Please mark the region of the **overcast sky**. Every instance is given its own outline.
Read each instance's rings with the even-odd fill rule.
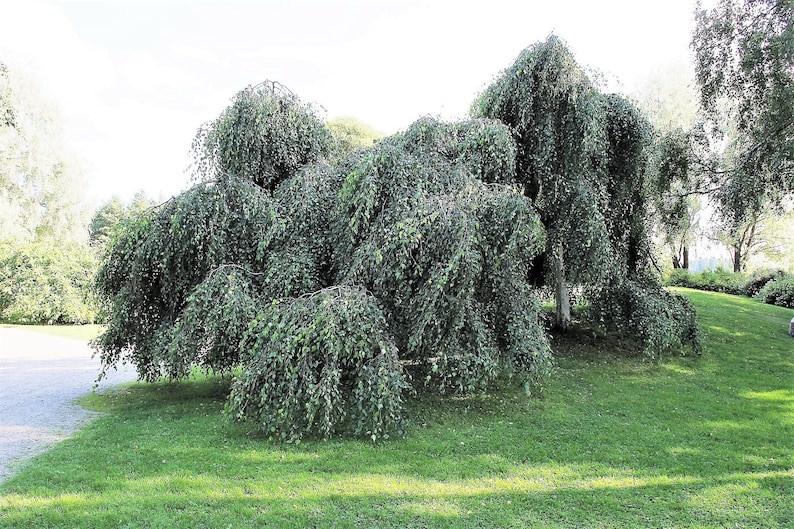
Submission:
[[[61,110],[70,149],[83,161],[91,184],[85,193],[98,203],[115,194],[126,199],[140,189],[163,199],[189,186],[189,147],[199,125],[216,117],[238,90],[265,80],[279,81],[305,100],[323,106],[326,118],[352,115],[386,134],[400,131],[422,115],[430,114],[449,119],[464,117],[473,98],[525,48],[553,33],[566,40],[581,65],[603,72],[612,88],[627,93],[653,72],[689,59],[689,43],[693,26],[694,0],[640,1],[636,0],[490,1],[267,0],[0,0],[0,60],[36,78],[46,94]]]

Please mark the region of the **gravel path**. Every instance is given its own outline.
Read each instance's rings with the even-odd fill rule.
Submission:
[[[73,403],[74,399],[91,392],[100,369],[99,358],[92,359],[92,351],[85,341],[51,336],[26,330],[0,328],[0,483],[14,474],[20,463],[42,452],[55,443],[69,437],[76,429],[96,415]],[[124,381],[136,380],[135,368],[124,366],[117,371],[112,371],[101,381],[97,392]]]

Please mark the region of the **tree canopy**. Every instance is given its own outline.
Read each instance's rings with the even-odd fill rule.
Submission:
[[[384,136],[370,126],[355,118],[351,117],[338,117],[327,122],[326,125],[334,141],[332,150],[335,156],[344,156],[358,149],[370,147]]]
[[[691,43],[695,53],[697,79],[700,86],[702,106],[716,123],[732,121],[736,133],[728,137],[733,155],[715,177],[720,180],[717,195],[723,215],[738,224],[744,223],[748,214],[756,214],[770,201],[777,204],[783,195],[794,192],[794,136],[792,132],[794,125],[794,6],[789,0],[719,0],[713,8],[704,10],[700,4],[696,14],[696,29]]]
[[[63,148],[62,133],[57,121],[57,112],[37,89],[34,82],[0,63],[0,240],[15,239],[28,242],[37,239],[62,240],[84,240],[85,210],[80,194],[82,178],[76,162]]]
[[[563,280],[586,289],[597,321],[639,335],[650,355],[684,344],[698,346],[692,308],[654,282],[647,272],[648,240],[645,225],[647,124],[625,98],[597,92],[559,39],[533,46],[478,100],[474,118],[450,124],[424,116],[403,132],[343,156],[331,155],[331,138],[315,108],[274,82],[240,91],[218,119],[201,128],[194,144],[198,182],[190,189],[122,225],[101,267],[97,287],[111,307],[107,331],[95,342],[106,370],[122,361],[134,362],[142,379],[186,377],[194,367],[236,375],[227,406],[232,417],[250,421],[273,438],[292,440],[311,433],[327,436],[348,432],[378,439],[403,430],[405,393],[421,387],[464,395],[483,390],[500,376],[508,375],[534,394],[541,389],[553,366],[549,337],[541,319],[540,296],[547,285],[549,263],[563,263]]]
[[[517,180],[536,208],[547,234],[545,250],[538,256],[533,276],[533,285],[554,289],[557,309],[557,325],[565,330],[570,324],[570,284],[590,290],[592,309],[616,325],[625,315],[614,319],[613,304],[620,303],[619,298],[631,295],[626,289],[640,288],[663,305],[679,306],[682,320],[692,320],[691,310],[682,299],[669,299],[649,276],[650,250],[647,215],[649,195],[652,191],[647,170],[650,126],[633,104],[621,96],[599,93],[561,39],[553,36],[524,50],[513,65],[507,69],[485,90],[472,107],[474,115],[497,119],[511,127],[517,142]],[[641,336],[648,331],[643,327],[658,315],[657,306],[638,312],[632,320],[634,334]],[[670,344],[691,342],[671,319],[656,326],[664,328]]]

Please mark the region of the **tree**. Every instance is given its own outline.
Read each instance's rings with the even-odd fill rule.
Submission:
[[[700,197],[697,190],[700,184],[700,174],[693,166],[692,133],[677,128],[657,135],[654,145],[653,168],[655,179],[652,200],[661,237],[671,256],[673,268],[688,269],[689,246],[694,239],[697,226],[697,218],[700,207]]]
[[[341,430],[379,438],[402,428],[402,396],[410,381],[463,395],[480,390],[506,370],[521,378],[529,392],[539,390],[551,367],[550,347],[538,315],[539,304],[527,277],[545,237],[532,203],[515,188],[515,145],[510,131],[500,123],[481,119],[446,125],[426,117],[404,132],[331,163],[312,160],[325,150],[326,131],[305,127],[303,133],[318,133],[317,151],[305,155],[307,162],[276,179],[268,169],[258,174],[242,157],[213,163],[196,186],[123,226],[100,268],[98,288],[111,307],[107,330],[96,343],[106,370],[121,361],[133,361],[143,379],[184,377],[196,366],[225,373],[242,364],[242,373],[233,386],[229,407],[235,418],[252,421],[274,437],[292,439],[311,433],[330,435]],[[254,156],[260,168],[268,168],[298,143],[312,145],[314,140],[289,137],[264,149],[241,149],[242,142],[261,137],[280,118],[254,119],[235,110],[233,123],[229,109],[203,130],[196,157],[205,161],[223,152],[214,138]],[[310,110],[290,95],[268,91],[238,94],[230,109],[243,97],[255,99],[244,108],[254,115],[261,107],[286,105],[285,115],[299,124],[311,121]],[[414,378],[404,373],[403,362],[411,362]],[[231,168],[247,169],[237,177]]]
[[[703,175],[697,162],[696,151],[696,131],[699,126],[698,119],[699,109],[698,96],[693,76],[686,64],[675,63],[648,77],[634,95],[639,107],[654,128],[651,161],[653,183],[651,197],[658,234],[671,259],[673,268],[688,268],[689,247],[695,238],[699,213],[702,207],[701,192],[704,186]]]
[[[334,140],[333,151],[336,156],[344,156],[358,149],[370,147],[384,136],[368,125],[353,117],[339,117],[327,122],[326,125]]]
[[[737,155],[731,164],[714,175],[720,190],[716,193],[723,216],[741,219],[761,211],[767,202],[778,203],[783,196],[794,191],[794,136],[791,131],[794,126],[794,5],[788,0],[719,0],[712,9],[703,9],[700,3],[696,14],[696,27],[692,41],[702,106],[715,123],[726,120],[722,114],[727,111],[729,119],[735,123],[736,135],[732,140],[733,148]]]
[[[693,310],[684,300],[669,296],[649,274],[650,247],[646,213],[648,204],[647,149],[650,139],[649,125],[633,105],[620,96],[599,94],[559,37],[551,36],[547,41],[530,47],[486,89],[473,106],[473,115],[498,119],[512,128],[518,144],[517,180],[538,211],[547,234],[547,243],[534,268],[533,283],[538,286],[551,286],[555,293],[557,326],[566,330],[571,322],[568,284],[574,284],[587,290],[594,318],[615,328],[642,337],[650,354],[685,343],[697,344]],[[642,297],[653,302],[638,304],[631,301]],[[661,312],[676,316],[662,321]],[[626,306],[626,311],[615,310],[616,305]],[[649,334],[648,325],[655,325],[655,330]]]
[[[501,75],[480,97],[473,107],[473,115],[498,119],[512,128],[518,141],[517,179],[538,210],[547,233],[547,247],[542,256],[552,278],[551,282],[537,279],[538,284],[554,284],[558,326],[566,330],[570,324],[569,282],[585,282],[605,271],[598,263],[608,266],[605,259],[596,259],[605,253],[598,243],[607,239],[603,216],[596,209],[596,182],[588,179],[599,173],[592,161],[603,146],[598,121],[598,94],[563,42],[553,35],[547,41],[524,50],[514,64]]]
[[[124,204],[119,197],[114,196],[97,209],[89,224],[89,244],[94,247],[105,247],[110,240],[114,232],[124,220],[134,216],[143,214],[146,210],[154,206],[155,202],[141,190],[136,193],[128,204]]]
[[[54,241],[37,241],[24,243],[0,241],[0,322],[18,324],[77,324],[94,323],[101,318],[100,309],[92,289],[93,277],[98,264],[96,254],[83,244],[59,244]]]
[[[591,289],[594,310],[622,303],[621,321],[654,352],[695,340],[694,314],[647,276],[649,248],[645,225],[647,124],[625,98],[597,93],[557,41],[531,49],[525,56],[554,80],[542,84],[537,97],[519,82],[514,88],[529,98],[537,122],[515,122],[522,132],[486,115],[451,124],[422,117],[405,131],[343,156],[329,156],[331,137],[314,110],[280,85],[268,83],[241,91],[219,118],[202,128],[194,144],[198,181],[192,188],[123,225],[110,246],[98,276],[98,289],[111,308],[107,329],[96,343],[105,371],[123,360],[134,362],[142,379],[182,378],[196,368],[235,374],[227,409],[235,419],[250,421],[272,438],[293,440],[312,433],[327,437],[344,431],[377,439],[402,431],[404,392],[419,386],[464,395],[482,391],[504,374],[522,382],[527,393],[539,392],[553,365],[549,341],[540,316],[539,285],[550,250],[565,265],[562,285],[570,277]],[[508,109],[514,101],[500,98],[497,86],[483,104]],[[614,322],[602,311],[601,322]],[[639,328],[653,320],[652,330]]]
[[[733,223],[717,222],[711,234],[711,238],[725,245],[730,251],[734,273],[747,272],[748,264],[756,257],[763,257],[769,261],[785,261],[790,247],[790,237],[793,225],[790,203],[780,207],[767,207],[760,211],[749,214],[742,222]]]
[[[62,133],[55,118],[56,112],[38,92],[33,82],[25,79],[0,63],[0,240],[14,238],[26,241],[37,239],[68,240],[84,239],[85,209],[79,195],[81,176],[74,161],[66,154],[62,146]]]

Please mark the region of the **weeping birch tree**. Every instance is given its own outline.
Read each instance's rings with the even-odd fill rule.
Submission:
[[[517,178],[525,194],[535,204],[547,233],[547,246],[539,260],[534,281],[538,286],[552,285],[555,293],[557,326],[564,330],[571,324],[569,284],[574,283],[595,283],[603,279],[609,265],[604,212],[599,207],[601,180],[606,146],[603,127],[604,116],[599,93],[560,38],[554,37],[524,50],[512,66],[505,70],[474,104],[473,115],[498,119],[512,128],[518,143]]]
[[[533,285],[554,289],[557,327],[566,331],[571,324],[569,287],[574,284],[588,292],[592,317],[614,329],[641,337],[648,353],[687,344],[699,347],[694,312],[685,299],[667,294],[649,271],[650,251],[647,214],[651,189],[648,173],[648,149],[651,140],[649,124],[631,103],[619,96],[600,94],[562,40],[552,35],[547,41],[529,47],[485,90],[472,107],[474,116],[498,119],[512,129],[518,145],[516,180],[535,205],[547,234],[545,250],[537,257],[533,271]]]

